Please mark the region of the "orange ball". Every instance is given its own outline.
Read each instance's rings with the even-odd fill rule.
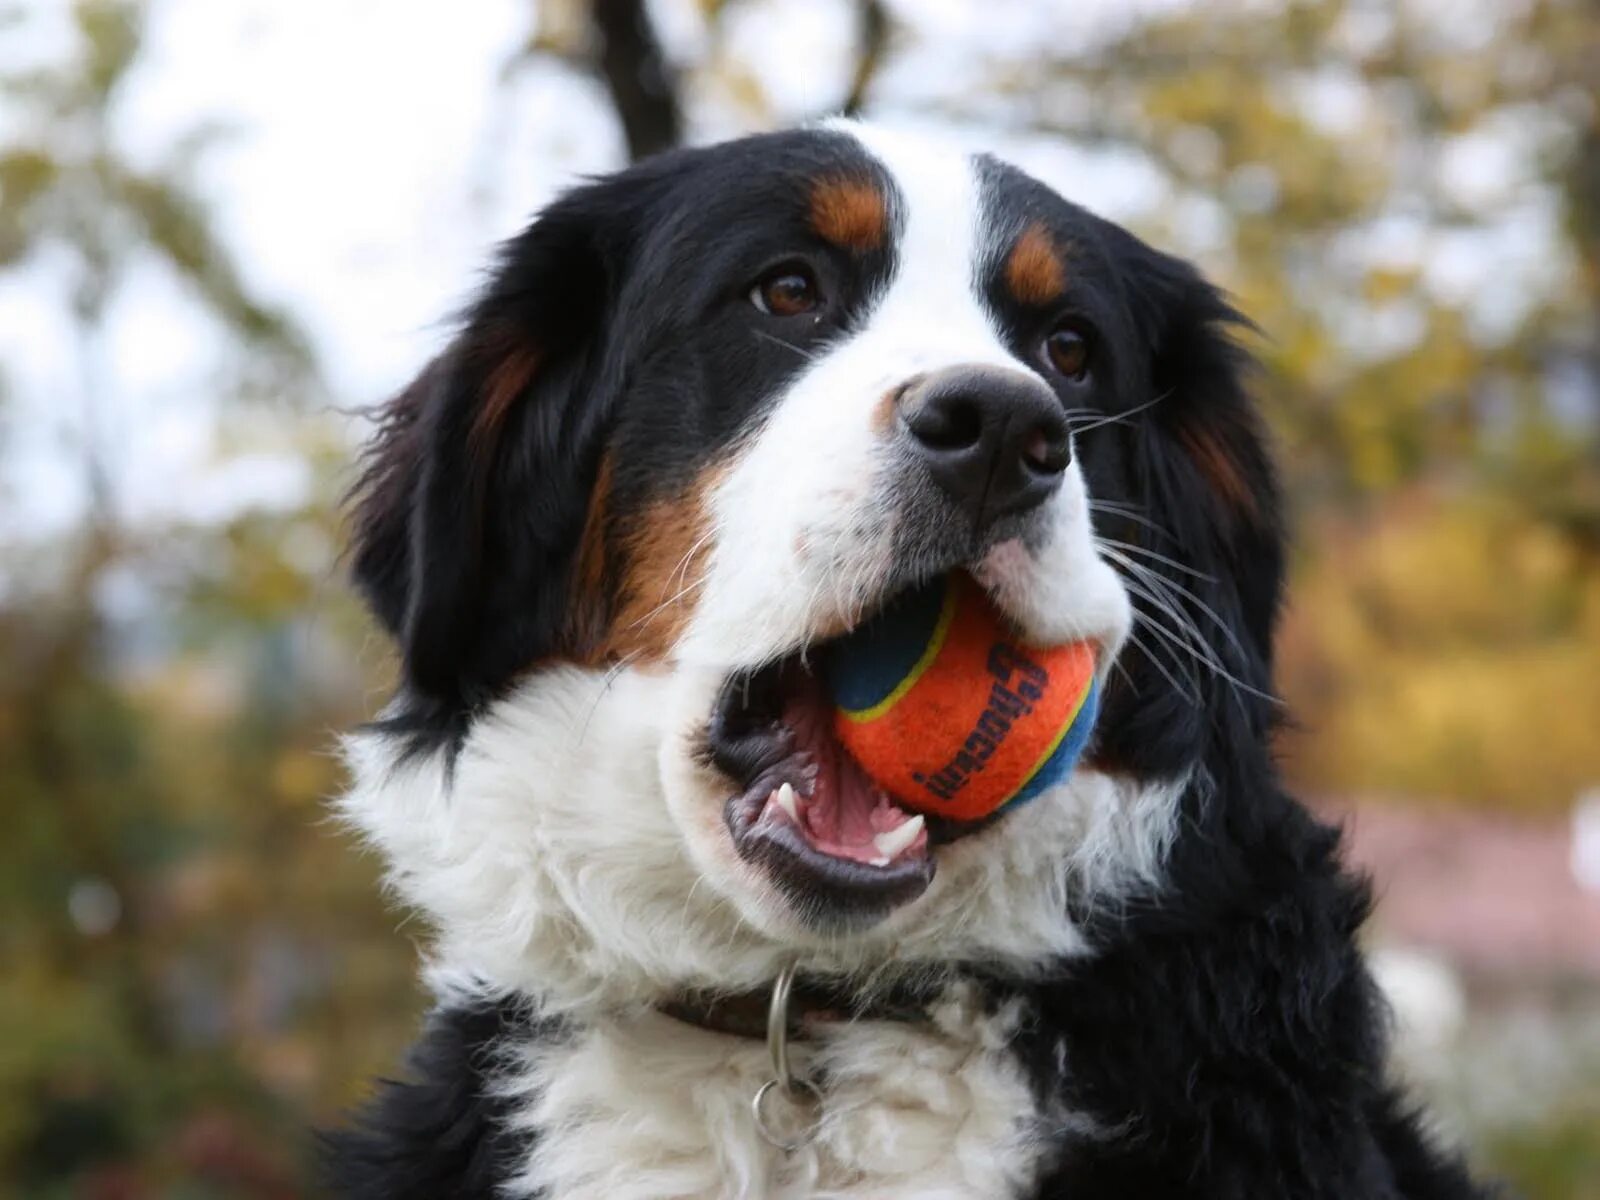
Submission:
[[[969,822],[1032,798],[1068,776],[1088,740],[1098,708],[1094,650],[1087,641],[1043,648],[1023,644],[969,576],[956,573],[898,597],[880,614],[829,646],[822,669],[835,705],[835,734],[865,772],[897,802],[912,810]]]

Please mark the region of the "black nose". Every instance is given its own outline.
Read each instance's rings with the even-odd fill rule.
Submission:
[[[1020,371],[980,366],[961,366],[930,373],[905,391],[899,401],[900,415],[910,442],[934,481],[982,530],[1001,517],[1026,511],[1040,504],[1058,488],[1071,458],[1068,425],[1057,397],[1039,380]]]

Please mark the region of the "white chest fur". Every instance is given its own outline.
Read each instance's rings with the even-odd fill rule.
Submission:
[[[1024,1193],[1042,1165],[1043,1151],[1054,1141],[1008,1046],[1018,1013],[1009,1007],[985,1016],[971,996],[957,996],[936,1005],[927,1024],[868,1022],[835,1026],[792,1050],[798,1067],[827,1080],[819,1125],[810,1144],[789,1153],[772,1147],[756,1132],[750,1098],[772,1072],[764,1044],[700,1030],[655,1013],[592,1024],[566,1041],[529,1049],[503,1084],[520,1098],[517,1121],[538,1139],[512,1194],[614,1200],[677,1197],[747,1197],[780,1200],[820,1197],[997,1198]]]

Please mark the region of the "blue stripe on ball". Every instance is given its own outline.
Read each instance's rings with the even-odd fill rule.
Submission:
[[[898,595],[882,612],[829,647],[824,665],[836,705],[848,711],[868,710],[884,701],[920,660],[937,625],[943,606],[947,585],[942,578],[929,585]]]
[[[1057,747],[1020,790],[1000,807],[1008,808],[1025,803],[1061,781],[1070,773],[1086,745],[1093,728],[1098,711],[1099,693],[1098,681],[1092,678],[1087,692],[1071,725]]]

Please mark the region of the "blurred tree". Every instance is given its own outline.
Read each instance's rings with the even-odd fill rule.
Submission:
[[[65,67],[0,75],[9,119],[0,149],[0,273],[48,258],[62,278],[76,344],[79,452],[88,503],[80,530],[42,545],[9,538],[0,613],[0,786],[12,827],[0,863],[0,1178],[38,1195],[72,1182],[121,1195],[289,1195],[298,1191],[304,1108],[327,1082],[359,1078],[386,1061],[410,1013],[393,1002],[409,994],[410,967],[390,945],[369,873],[348,870],[347,851],[319,828],[317,804],[338,782],[325,731],[352,723],[365,706],[358,679],[329,676],[324,642],[359,640],[354,612],[317,594],[335,559],[335,499],[325,482],[294,512],[243,515],[211,527],[127,526],[118,511],[114,446],[106,442],[104,343],[112,302],[137,272],[161,262],[220,327],[235,356],[217,391],[225,401],[262,400],[262,417],[236,407],[226,425],[258,449],[275,446],[317,464],[316,478],[331,480],[346,451],[340,427],[302,412],[318,386],[310,352],[296,324],[246,286],[187,182],[209,139],[201,129],[154,169],[139,169],[122,154],[112,126],[117,97],[139,54],[144,6],[116,0],[82,0],[71,10],[80,53]],[[118,618],[109,597],[133,593],[140,615]]]
[[[0,80],[0,90],[14,114],[19,132],[0,149],[0,269],[51,248],[68,252],[70,302],[80,342],[83,455],[96,522],[111,520],[111,496],[103,450],[95,441],[105,422],[93,409],[107,390],[98,343],[109,305],[123,279],[143,255],[153,254],[193,288],[207,308],[237,340],[242,362],[254,369],[275,368],[279,376],[263,388],[277,395],[310,367],[307,345],[287,315],[253,298],[242,284],[230,256],[212,235],[202,207],[185,183],[214,131],[198,128],[155,170],[142,170],[129,163],[112,133],[114,99],[137,56],[144,17],[144,6],[131,0],[77,0],[73,12],[84,53],[70,69],[27,72]]]
[[[636,159],[671,148],[681,141],[683,133],[677,69],[667,60],[643,0],[554,0],[530,6],[530,34],[522,48],[510,60],[503,78],[513,78],[518,69],[548,55],[591,72],[603,83],[624,135],[629,157]]]
[[[502,79],[511,80],[522,70],[548,56],[593,74],[603,83],[623,131],[629,158],[634,160],[679,144],[685,138],[684,97],[708,77],[719,76],[744,103],[755,128],[771,124],[774,116],[756,76],[728,54],[723,43],[724,18],[742,5],[736,0],[693,0],[710,38],[704,59],[683,65],[671,62],[656,34],[646,0],[544,0],[529,5],[529,35],[508,63]],[[855,19],[855,43],[848,87],[829,110],[856,116],[864,111],[873,85],[887,58],[895,26],[884,0],[851,0]]]

